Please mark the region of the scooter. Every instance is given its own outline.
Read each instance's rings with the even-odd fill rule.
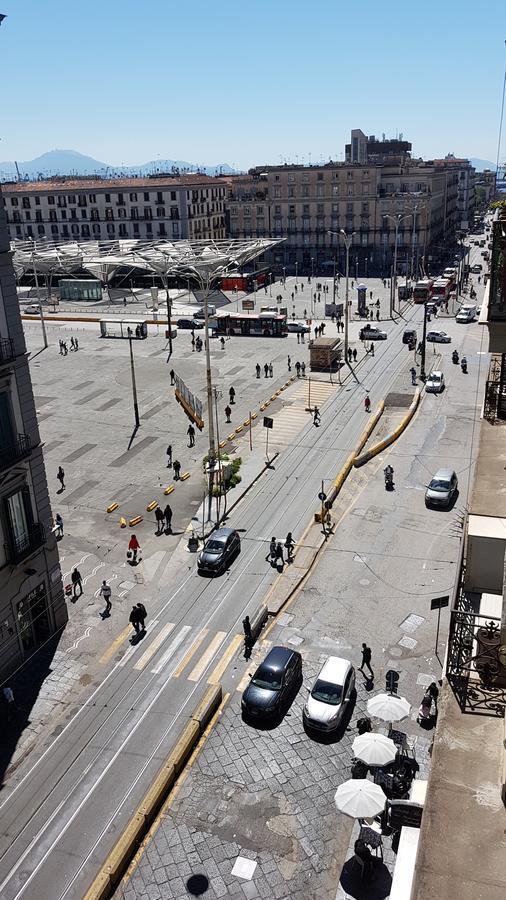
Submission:
[[[467,374],[467,360],[464,356],[461,361],[461,369],[463,374]]]
[[[457,351],[455,349],[452,354],[452,361],[454,364],[458,364],[459,362],[459,355]]]

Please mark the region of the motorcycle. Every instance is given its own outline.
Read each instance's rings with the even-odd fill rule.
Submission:
[[[463,374],[467,374],[467,360],[464,356],[461,361],[461,369]]]
[[[393,469],[391,466],[387,466],[384,470],[385,488],[386,490],[390,490],[394,487],[393,474]]]
[[[459,362],[459,355],[457,351],[455,349],[452,354],[452,361],[454,364],[458,364]]]

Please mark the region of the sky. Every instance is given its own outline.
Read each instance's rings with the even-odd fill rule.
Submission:
[[[50,149],[73,149],[112,165],[135,165],[159,158],[178,159],[204,165],[227,163],[239,169],[269,163],[341,160],[352,128],[360,128],[368,135],[395,137],[400,133],[413,144],[413,156],[431,158],[451,153],[495,161],[506,56],[503,0],[489,0],[482,6],[466,0],[430,0],[414,5],[399,0],[347,2],[340,0],[193,0],[185,3],[172,0],[0,0],[0,12],[7,16],[0,28],[0,160],[29,160]],[[503,136],[501,162],[506,158],[506,140]]]

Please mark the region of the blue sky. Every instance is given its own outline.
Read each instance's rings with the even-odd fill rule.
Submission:
[[[0,27],[0,160],[27,160],[53,148],[75,149],[113,165],[141,163],[158,157],[210,164],[227,162],[243,169],[255,164],[340,159],[353,126],[371,134],[393,136],[400,132],[413,143],[413,155],[428,158],[452,153],[495,160],[505,59],[504,0],[490,0],[482,6],[465,0],[428,0],[415,6],[400,0],[348,2],[341,0],[251,0],[177,3],[172,0],[0,0],[0,12],[9,16]],[[506,141],[503,137],[501,160],[506,156]]]

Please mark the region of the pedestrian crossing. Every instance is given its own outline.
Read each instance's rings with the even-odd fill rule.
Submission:
[[[320,408],[329,400],[338,389],[338,385],[311,379],[304,379],[299,383],[290,397],[290,401],[278,412],[273,415],[274,423],[272,431],[269,437],[269,445],[273,448],[286,446],[292,444],[294,439],[312,419],[309,410],[316,406]]]

